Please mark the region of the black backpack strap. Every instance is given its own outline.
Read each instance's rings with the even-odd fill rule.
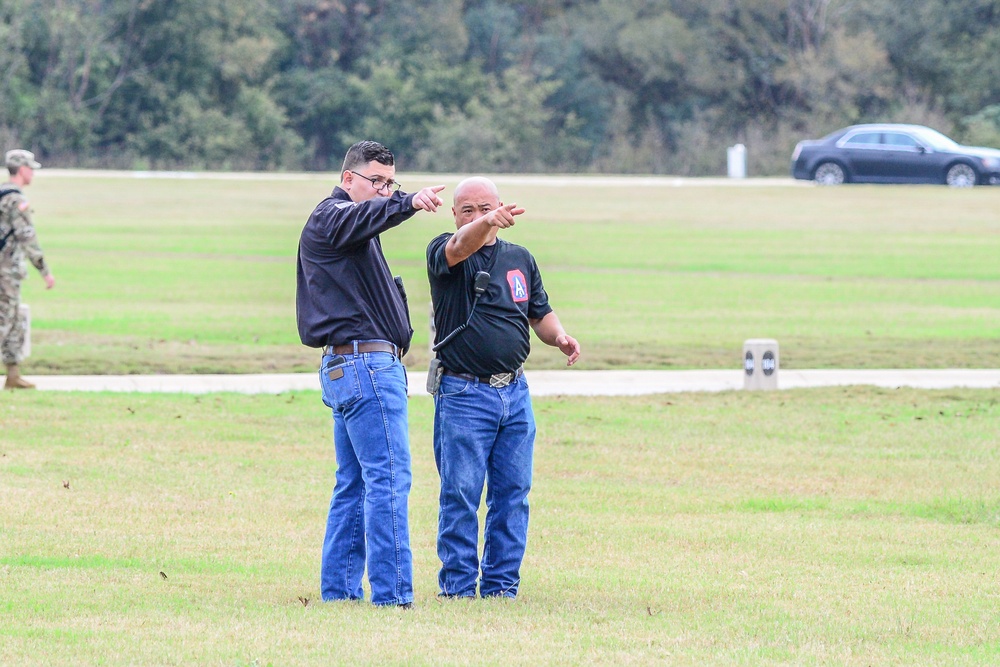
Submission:
[[[16,193],[21,194],[21,190],[16,187],[4,187],[0,186],[0,201],[8,194]],[[13,226],[12,229],[4,236],[0,240],[0,251],[2,251],[14,231]]]

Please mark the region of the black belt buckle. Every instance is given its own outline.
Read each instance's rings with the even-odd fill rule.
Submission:
[[[513,382],[516,376],[516,374],[512,372],[496,374],[490,376],[489,381],[489,386],[492,388],[502,388],[507,386]]]

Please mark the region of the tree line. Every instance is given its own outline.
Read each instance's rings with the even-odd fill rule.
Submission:
[[[50,166],[167,169],[337,170],[346,147],[360,138],[376,138],[396,152],[400,169],[436,171],[666,173],[688,175],[725,173],[725,147],[741,141],[747,146],[750,174],[787,174],[790,151],[798,139],[817,137],[854,122],[886,121],[926,123],[968,144],[1000,145],[1000,0],[535,0],[0,0],[0,145],[31,148]]]

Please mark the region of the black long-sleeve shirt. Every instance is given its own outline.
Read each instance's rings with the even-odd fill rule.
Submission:
[[[382,251],[379,234],[400,224],[414,215],[413,195],[395,191],[391,197],[379,197],[356,204],[345,191],[337,186],[330,196],[318,204],[303,228],[298,249],[296,310],[299,335],[303,344],[312,347],[343,344],[355,340],[386,340],[404,349],[409,347],[412,335],[407,307],[402,294],[394,281]]]

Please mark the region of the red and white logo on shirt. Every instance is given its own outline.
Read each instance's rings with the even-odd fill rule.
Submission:
[[[516,269],[507,272],[506,277],[511,290],[512,299],[516,303],[528,301],[529,297],[529,293],[527,283],[523,274],[520,270]]]

